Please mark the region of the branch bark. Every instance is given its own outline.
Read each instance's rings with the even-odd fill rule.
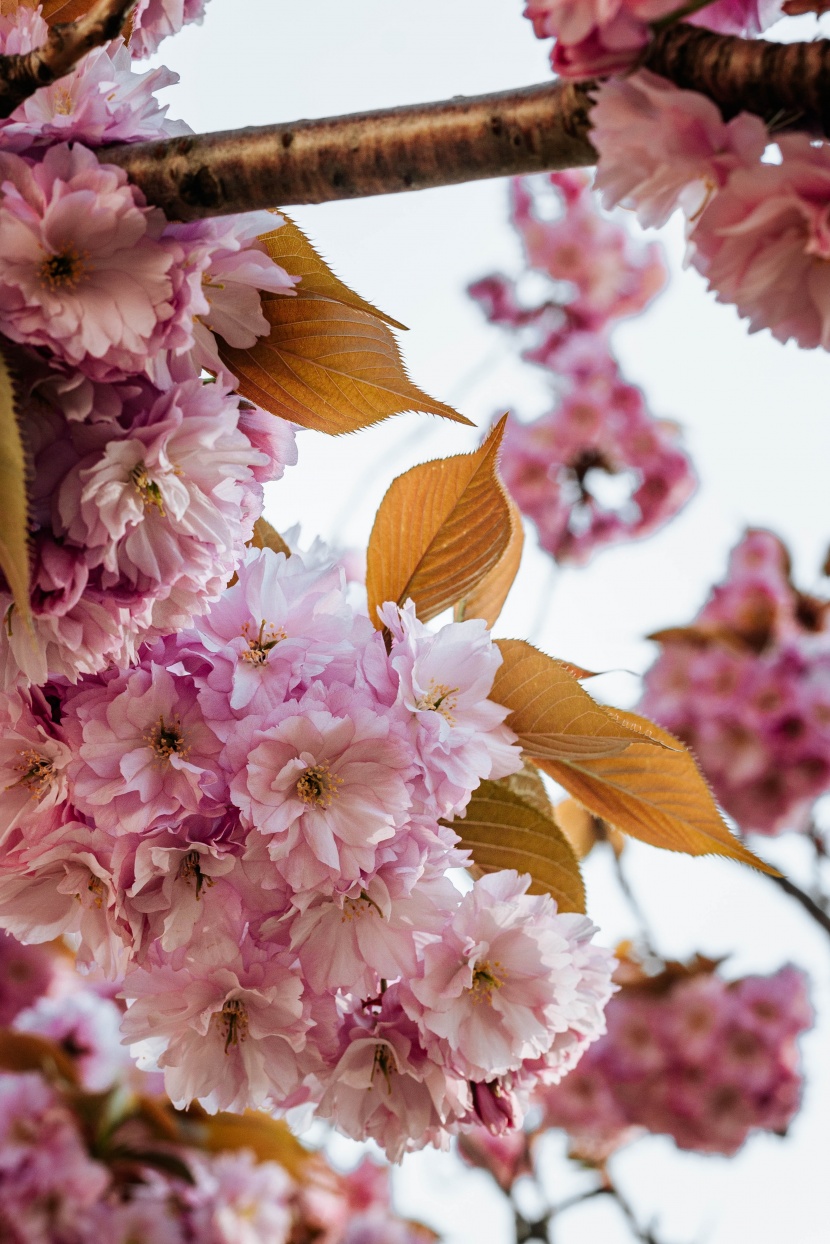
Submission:
[[[594,164],[596,156],[589,139],[590,92],[597,84],[552,82],[514,91],[320,120],[303,121],[102,149],[102,158],[120,165],[151,203],[163,208],[169,219],[187,220],[260,208],[298,205],[428,188],[482,179]],[[830,41],[789,44],[750,41],[679,24],[658,34],[641,63],[682,87],[699,91],[715,101],[727,119],[742,110],[752,111],[776,128],[797,128],[830,138]]]
[[[7,118],[22,103],[38,90],[69,74],[89,51],[110,41],[118,36],[137,0],[99,0],[78,21],[56,24],[51,27],[46,43],[29,53],[0,56],[0,118]]]
[[[775,883],[781,889],[796,900],[811,917],[826,933],[830,936],[830,915],[813,898],[784,875],[775,875],[769,874],[769,879]]]

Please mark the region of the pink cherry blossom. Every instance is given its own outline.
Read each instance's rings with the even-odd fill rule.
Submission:
[[[0,698],[0,721],[3,725],[0,740],[0,847],[14,834],[35,840],[57,827],[66,814],[69,791],[66,771],[72,755],[61,732],[49,719],[47,705],[40,694],[36,692],[32,695],[12,694]]]
[[[284,1169],[273,1161],[257,1162],[249,1150],[219,1154],[208,1161],[197,1158],[192,1162],[195,1170],[198,1204],[192,1219],[194,1238],[209,1244],[287,1244],[292,1228],[291,1200],[294,1193],[292,1182]]]
[[[9,1027],[18,1014],[33,1004],[51,985],[56,974],[54,960],[44,948],[35,945],[25,946],[8,934],[0,934],[0,1028]]]
[[[777,139],[782,162],[736,169],[697,221],[690,240],[690,263],[705,276],[718,301],[735,304],[739,314],[749,319],[750,333],[767,327],[780,342],[794,338],[802,348],[830,348],[830,278],[827,273],[830,244],[827,203],[830,192],[830,162],[827,145],[815,146],[807,135],[782,135]]]
[[[89,990],[78,990],[74,993],[60,997],[43,997],[16,1018],[14,1026],[17,1031],[36,1033],[56,1042],[66,1050],[70,1050],[84,1088],[91,1092],[102,1092],[112,1087],[115,1081],[125,1073],[129,1064],[128,1052],[119,1044],[121,1011],[115,1003]]]
[[[437,940],[424,946],[422,974],[408,983],[417,1005],[404,1004],[417,1021],[429,1048],[433,1048],[436,1037],[447,1046],[449,1063],[467,1079],[488,1082],[546,1054],[557,1034],[586,1022],[580,1006],[580,973],[570,943],[591,934],[591,926],[582,918],[557,914],[555,904],[548,896],[532,897],[525,895],[531,878],[504,871],[477,881]],[[600,1031],[598,1017],[610,992],[610,959],[606,961],[605,997],[598,1001],[594,1035]]]
[[[630,67],[651,37],[651,23],[667,16],[679,7],[677,0],[587,0],[526,0],[525,14],[532,22],[537,38],[554,37],[557,41],[552,53],[552,67],[560,76],[579,79],[616,72]]]
[[[164,219],[156,209],[145,209],[140,193],[128,184],[124,171],[98,162],[94,154],[78,144],[50,147],[39,164],[31,165],[11,153],[0,157],[0,330],[14,341],[51,350],[56,356],[105,380],[148,369],[150,359],[170,342],[191,339],[190,328],[177,317],[206,309],[201,306],[177,309],[170,272],[182,252],[160,239]]]
[[[418,1031],[400,1007],[394,986],[384,993],[379,1015],[354,1014],[345,1021],[341,1041],[342,1053],[333,1066],[318,1109],[320,1117],[330,1119],[342,1132],[356,1140],[374,1139],[394,1162],[405,1154],[429,1143],[448,1147],[447,1126],[467,1111],[469,1099],[465,1082],[433,1062],[421,1046]]]
[[[185,123],[167,118],[168,106],[160,106],[154,93],[178,82],[178,76],[162,66],[139,74],[133,69],[130,52],[120,39],[102,48],[94,49],[86,55],[73,73],[39,90],[16,109],[9,118],[0,122],[0,149],[19,152],[64,141],[78,141],[90,146],[111,142],[151,140],[186,134],[191,130]],[[45,23],[40,22],[35,46],[42,44],[46,35]],[[27,8],[19,8],[16,16],[29,13]]]
[[[599,154],[596,185],[607,208],[619,204],[634,209],[643,226],[662,226],[679,205],[690,220],[694,220],[715,190],[723,186],[732,169],[756,165],[769,141],[764,124],[756,117],[744,112],[725,124],[716,105],[699,92],[683,90],[645,69],[635,74],[607,82],[599,88],[591,115],[591,140]]]
[[[99,827],[112,834],[138,832],[160,823],[174,822],[185,814],[217,809],[222,792],[215,773],[220,743],[202,717],[193,681],[154,664],[121,675],[116,681],[83,691],[71,703],[66,725],[77,745],[77,758],[72,764],[73,797],[78,808],[92,816]]]
[[[394,731],[390,719],[377,713],[369,700],[336,686],[330,690],[317,685],[299,701],[289,701],[265,717],[252,734],[247,764],[231,782],[231,796],[249,823],[268,837],[268,851],[292,886],[299,890],[343,880],[349,883],[373,868],[377,844],[393,836],[404,820],[411,801],[406,779],[413,773],[409,751]]]
[[[129,45],[134,57],[143,58],[153,53],[164,38],[176,33],[186,24],[192,22],[199,24],[203,21],[207,0],[139,0],[133,15],[133,31]]]
[[[301,979],[272,954],[258,953],[249,948],[222,967],[190,963],[186,969],[156,965],[153,970],[135,969],[126,978],[123,990],[129,1005],[122,1026],[125,1041],[135,1044],[140,1066],[164,1070],[166,1092],[180,1108],[197,1099],[210,1112],[263,1106],[267,1102],[279,1106],[297,1086],[302,1070],[298,1061],[311,1022],[304,1016]]]
[[[207,713],[212,705],[229,704],[235,715],[264,714],[282,704],[286,694],[300,691],[325,672],[346,674],[346,666],[353,661],[352,633],[353,615],[347,604],[342,574],[335,565],[306,568],[303,558],[296,553],[289,557],[266,550],[250,550],[237,570],[238,581],[222,595],[205,619],[195,623],[199,638],[212,657],[213,669],[207,676],[207,685],[217,696],[204,696]],[[221,731],[221,720],[228,712],[217,707],[217,730]]]
[[[753,37],[761,33],[780,19],[783,15],[783,0],[716,0],[685,18],[689,22],[720,33]]]
[[[484,623],[478,620],[448,624],[434,632],[417,619],[412,601],[401,610],[388,602],[377,612],[394,637],[388,660],[397,682],[395,705],[406,722],[409,737],[417,752],[426,786],[440,817],[462,810],[480,780],[507,776],[521,767],[520,749],[515,745],[515,736],[503,723],[508,711],[487,698],[502,656],[491,639]]]

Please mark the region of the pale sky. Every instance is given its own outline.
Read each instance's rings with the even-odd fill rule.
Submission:
[[[585,570],[559,572],[551,596],[549,562],[529,535],[524,565],[496,633],[535,639],[545,650],[593,669],[643,671],[654,655],[646,633],[690,618],[724,570],[726,554],[746,524],[771,526],[791,545],[800,587],[829,591],[818,570],[830,543],[827,476],[830,457],[830,357],[781,346],[764,333],[749,337],[733,310],[716,304],[696,274],[681,272],[682,236],[676,222],[664,232],[674,272],[671,286],[646,317],[625,323],[614,340],[628,378],[643,386],[654,414],[680,421],[702,482],[688,509],[655,538],[603,553]],[[826,1166],[830,1109],[830,940],[767,881],[730,863],[673,856],[635,843],[628,850],[628,871],[666,954],[731,954],[729,972],[771,971],[791,959],[811,973],[818,1028],[803,1043],[808,1075],[806,1102],[786,1141],[759,1135],[731,1162],[679,1153],[663,1138],[641,1140],[615,1158],[613,1170],[643,1223],[654,1221],[661,1244],[825,1244],[830,1235]],[[205,23],[165,43],[157,59],[180,72],[183,84],[168,93],[173,112],[199,131],[322,116],[525,85],[548,77],[546,50],[520,16],[522,0],[329,0],[211,0]],[[496,411],[515,408],[529,418],[546,410],[544,377],[519,362],[505,337],[488,326],[463,291],[470,281],[492,270],[519,271],[519,247],[506,222],[506,185],[481,181],[467,186],[299,209],[292,213],[342,278],[410,328],[401,343],[414,379],[434,396],[453,402],[482,428]],[[299,436],[300,464],[270,490],[267,516],[281,530],[300,520],[306,533],[364,547],[376,505],[394,476],[419,461],[474,447],[478,434],[425,416],[407,416],[337,441],[307,432]],[[429,1153],[406,1159],[398,1180],[399,1208],[444,1232],[448,1244],[507,1244],[511,1236],[501,1199],[481,1174],[464,1171],[452,1157]],[[561,1218],[555,1244],[628,1244],[631,1236],[612,1206],[600,1199]],[[634,931],[604,858],[586,865],[590,913],[609,945]],[[808,851],[794,835],[754,845],[804,883],[809,880]],[[584,1183],[561,1158],[554,1141],[544,1164],[552,1196],[562,1199]],[[617,673],[592,684],[593,692],[621,705],[636,701],[638,679]]]

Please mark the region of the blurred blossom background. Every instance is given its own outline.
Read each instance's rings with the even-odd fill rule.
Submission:
[[[733,308],[717,305],[695,273],[683,271],[680,221],[657,233],[670,267],[670,285],[644,314],[618,323],[612,345],[627,381],[643,388],[652,415],[677,423],[699,479],[698,491],[658,534],[598,552],[586,567],[555,568],[529,525],[522,568],[495,634],[528,637],[548,652],[603,674],[589,685],[593,695],[622,707],[634,707],[642,693],[641,676],[659,653],[647,634],[691,621],[726,571],[728,555],[748,526],[772,529],[791,550],[795,582],[804,593],[830,594],[822,569],[830,543],[827,476],[830,459],[830,357],[777,344],[766,331],[749,337]],[[295,209],[291,213],[343,280],[412,329],[402,345],[415,382],[475,420],[477,432],[414,414],[340,440],[302,431],[299,462],[272,491],[266,517],[281,531],[299,522],[307,539],[319,534],[341,548],[364,548],[375,510],[393,477],[419,461],[472,449],[495,414],[508,410],[528,420],[551,409],[546,373],[522,361],[510,335],[490,325],[465,288],[490,272],[518,276],[524,265],[519,239],[508,223],[508,183],[491,181],[413,194]],[[651,1223],[661,1244],[824,1243],[828,1229],[824,1159],[830,1103],[830,939],[771,881],[722,860],[678,857],[629,841],[624,854],[625,873],[663,956],[728,956],[722,973],[731,978],[795,963],[809,974],[816,1026],[800,1040],[806,1084],[803,1104],[785,1139],[758,1133],[732,1159],[681,1153],[662,1136],[639,1139],[612,1158],[612,1172],[643,1227]],[[320,0],[309,6],[280,0],[212,0],[203,27],[188,27],[153,59],[178,71],[183,82],[168,93],[172,111],[199,132],[337,114],[521,86],[548,79],[547,45],[536,40],[517,0],[422,0],[416,7],[393,0]],[[426,1152],[408,1157],[395,1177],[398,1209],[431,1225],[451,1244],[506,1244],[514,1238],[512,1212],[487,1175],[461,1165],[456,1156]],[[616,881],[612,851],[605,847],[585,861],[589,911],[608,946],[637,934],[636,920]],[[555,1223],[555,1244],[626,1244],[634,1237],[613,1202],[601,1197],[571,1210]],[[538,1151],[545,1195],[559,1203],[591,1186],[591,1175],[566,1160],[563,1134],[551,1133]],[[807,888],[815,884],[815,852],[802,834],[752,839],[754,847]],[[811,38],[821,25],[809,16],[787,24],[787,38]],[[329,1142],[335,1161],[353,1165],[360,1147],[338,1138]],[[520,1184],[516,1196],[531,1219],[544,1208]],[[830,808],[818,804],[815,821],[830,834]]]

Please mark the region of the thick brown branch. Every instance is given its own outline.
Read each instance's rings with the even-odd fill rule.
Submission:
[[[660,33],[650,47],[644,62],[647,67],[681,87],[699,91],[715,101],[727,120],[741,111],[753,112],[779,128],[803,129],[826,137],[830,136],[830,40],[784,44],[719,35],[691,25],[681,24]]]
[[[107,149],[103,157],[122,166],[151,202],[163,208],[169,218],[183,220],[266,207],[295,205],[429,188],[480,179],[589,165],[597,158],[588,138],[591,82],[578,85],[554,82],[508,92],[321,120],[302,121]],[[710,97],[728,117],[743,109],[754,111],[771,124],[830,136],[830,41],[796,44],[777,44],[718,35],[682,23],[658,35],[643,62],[651,70]]]
[[[181,220],[267,207],[303,204],[429,188],[474,180],[590,164],[597,158],[587,138],[589,97],[582,87],[552,83],[474,98],[460,97],[444,102],[317,120],[310,120],[112,148],[102,152],[102,158],[118,163],[144,192],[149,202],[163,208],[169,218]]]
[[[0,118],[6,118],[23,102],[41,88],[70,73],[87,52],[108,42],[118,36],[137,0],[97,0],[86,14],[74,22],[56,24],[51,27],[46,43],[30,53],[0,56]]]

